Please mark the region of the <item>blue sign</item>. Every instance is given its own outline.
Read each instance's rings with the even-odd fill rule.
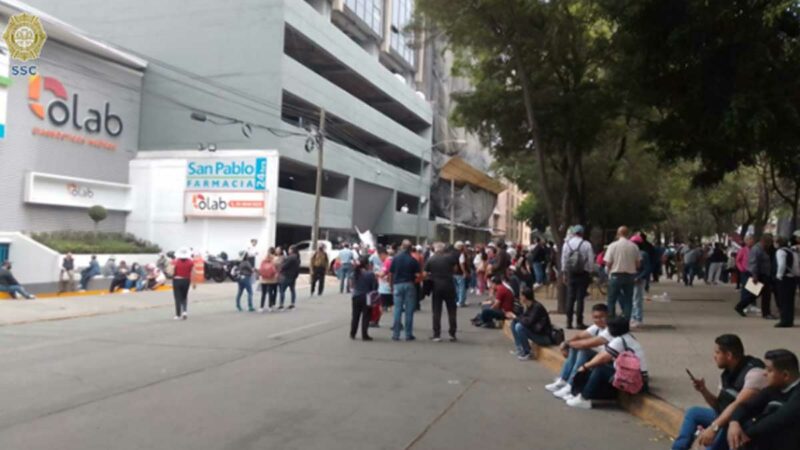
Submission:
[[[187,165],[187,173],[186,190],[217,191],[266,191],[267,158],[263,157],[256,158],[228,158],[188,160]]]

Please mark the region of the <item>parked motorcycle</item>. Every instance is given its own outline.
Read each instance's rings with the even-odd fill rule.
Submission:
[[[227,260],[227,256],[224,252],[219,255],[208,255],[205,261],[204,267],[205,277],[219,283],[223,282],[229,274],[229,263]]]

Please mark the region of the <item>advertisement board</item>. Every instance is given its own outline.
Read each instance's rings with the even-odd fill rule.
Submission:
[[[229,191],[186,191],[184,195],[184,214],[188,217],[243,218],[264,218],[266,214],[266,201],[265,192]]]
[[[267,190],[267,157],[222,157],[211,159],[187,159],[186,186],[186,191],[210,192],[217,191],[236,191],[243,192],[252,191],[263,192]]]
[[[122,211],[132,211],[132,189],[130,185],[118,183],[113,183],[96,180],[36,172],[29,172],[26,176],[24,199],[26,203],[83,208],[89,208],[95,205],[100,205],[109,210]]]

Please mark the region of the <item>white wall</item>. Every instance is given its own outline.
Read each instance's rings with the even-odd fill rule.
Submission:
[[[12,264],[12,272],[22,285],[37,283],[46,283],[58,280],[61,260],[59,253],[18,232],[0,232],[0,240],[10,243],[9,254],[9,259]]]
[[[277,151],[247,150],[226,150],[213,153],[203,153],[196,151],[153,151],[141,152],[130,164],[129,182],[134,188],[133,210],[128,216],[126,230],[138,237],[157,243],[166,251],[187,247],[216,254],[224,250],[232,258],[247,247],[251,238],[259,239],[259,253],[264,254],[267,248],[274,245],[277,219],[278,168],[279,160]],[[267,157],[267,197],[266,213],[263,218],[204,218],[184,216],[184,195],[186,183],[187,159],[245,157]]]

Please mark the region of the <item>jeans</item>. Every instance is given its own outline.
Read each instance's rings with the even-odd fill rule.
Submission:
[[[619,302],[624,317],[630,318],[632,311],[632,305],[634,285],[634,275],[625,273],[613,273],[609,280],[607,299],[607,304],[609,311],[609,316],[612,318],[616,316],[616,306]]]
[[[400,333],[403,329],[402,314],[405,313],[405,335],[407,339],[413,338],[413,329],[414,309],[416,302],[416,292],[415,285],[411,282],[403,282],[394,285],[394,295],[393,293],[394,306],[393,339],[399,339]]]
[[[535,284],[545,284],[546,279],[545,275],[545,271],[544,264],[540,262],[534,262],[533,266],[535,277]]]
[[[590,273],[585,273],[581,274],[570,274],[567,286],[566,311],[568,328],[573,325],[573,314],[577,319],[578,325],[583,325],[584,303],[590,281]],[[575,315],[574,313],[576,302],[577,304],[577,310]]]
[[[484,324],[488,324],[493,323],[494,320],[498,320],[501,321],[505,320],[505,312],[501,310],[496,310],[489,307],[485,307],[481,313],[481,320]]]
[[[83,273],[82,272],[81,277],[79,284],[80,289],[85,290],[87,289],[89,281],[96,275],[94,274]]]
[[[684,280],[684,284],[687,286],[692,286],[695,277],[698,273],[698,269],[696,264],[684,264],[684,275],[683,273]]]
[[[457,322],[456,317],[457,313],[456,296],[454,289],[444,281],[435,280],[432,295],[433,327],[433,337],[440,337],[441,331],[442,304],[446,305],[449,323],[449,335],[455,337],[456,334]]]
[[[698,427],[708,428],[718,415],[713,409],[705,407],[691,407],[686,412],[678,436],[673,443],[672,450],[690,450],[695,440],[695,434]],[[728,450],[727,436],[727,428],[721,428],[709,449],[710,450]]]
[[[1,288],[0,291],[4,291],[9,293],[12,298],[17,298],[17,295],[21,295],[26,298],[31,299],[32,295],[26,291],[24,287],[20,285],[9,285],[7,286],[2,286],[2,290]]]
[[[339,271],[340,279],[340,293],[344,293],[346,287],[347,292],[350,293],[350,287],[349,282],[353,269],[352,264],[348,263],[346,264],[342,264]]]
[[[708,282],[716,284],[719,282],[723,266],[723,262],[712,262],[709,267]]]
[[[573,385],[573,393],[578,392],[582,395],[584,399],[608,399],[616,397],[616,389],[611,385],[611,381],[615,373],[614,367],[610,364],[605,364],[594,368],[589,371],[588,378],[583,386],[579,386]]]
[[[253,290],[251,281],[252,281],[251,277],[241,277],[238,281],[238,290],[236,298],[236,303],[237,309],[241,310],[240,301],[242,295],[246,290],[247,294],[248,306],[249,310],[253,310]]]
[[[262,290],[260,306],[263,309],[265,305],[265,300],[268,295],[268,305],[271,309],[275,304],[277,295],[277,291],[278,285],[274,283],[268,284],[261,283],[261,288]]]
[[[522,324],[514,320],[511,326],[512,333],[514,338],[518,354],[521,355],[528,355],[531,353],[531,349],[529,341],[531,341],[540,346],[548,346],[552,344],[549,336],[535,334]]]
[[[324,290],[324,286],[326,271],[327,269],[324,267],[319,267],[313,269],[311,276],[311,295],[313,296],[315,290],[318,286],[317,293],[318,296],[322,296]]]
[[[645,281],[640,279],[635,282],[634,291],[631,319],[641,323],[643,320],[643,308],[645,292]]]
[[[188,311],[188,295],[190,284],[190,280],[185,278],[175,278],[173,281],[173,292],[176,312],[176,316],[180,316]]]
[[[464,306],[466,303],[467,292],[466,289],[466,281],[464,275],[453,275],[456,291],[456,299],[459,306]]]
[[[597,353],[591,349],[578,349],[570,348],[567,358],[563,365],[560,378],[571,385],[576,374],[579,368],[594,357]]]
[[[291,280],[282,280],[279,282],[280,296],[279,300],[281,308],[284,304],[285,296],[286,289],[289,288],[291,295],[291,305],[295,305],[296,297],[295,285],[296,279]]]
[[[780,319],[779,325],[792,326],[794,322],[795,304],[795,297],[796,281],[794,277],[784,276],[782,280],[776,280],[776,302],[778,307]]]

